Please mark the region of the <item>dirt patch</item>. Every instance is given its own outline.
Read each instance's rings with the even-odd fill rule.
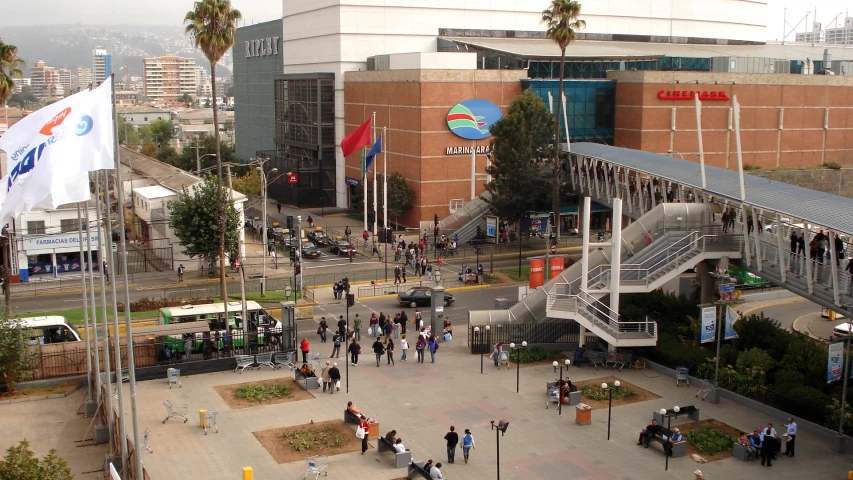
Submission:
[[[701,421],[678,425],[679,430],[684,434],[690,431],[705,428],[709,428],[731,436],[736,440],[739,436],[740,430],[714,419],[707,419]],[[732,449],[728,448],[712,456],[703,456],[710,462],[721,460],[732,456]],[[688,443],[688,456],[695,454],[702,455]]]
[[[4,392],[0,393],[0,400],[9,400],[26,397],[35,397],[59,394],[66,396],[79,388],[79,382],[73,381],[67,381],[51,387],[36,387],[26,388],[12,392],[14,393]]]
[[[214,386],[214,389],[232,410],[275,404],[305,400],[315,398],[312,394],[307,391],[292,378],[281,378],[251,382]],[[251,402],[246,399],[236,398],[235,393],[240,387],[244,386],[269,385],[282,385],[288,388],[291,393],[291,397],[284,397],[274,398],[261,402]]]
[[[626,388],[636,392],[636,395],[628,397],[614,398],[612,405],[617,406],[632,404],[660,398],[660,396],[639,387],[614,376],[610,376],[576,382],[573,383],[579,387],[583,385],[594,385],[599,386],[603,383],[612,384],[616,379],[620,381],[621,388]],[[608,408],[609,404],[609,400],[592,400],[582,396],[582,402],[588,404],[594,409]]]
[[[306,456],[323,455],[329,456],[360,451],[362,441],[355,436],[355,430],[341,420],[334,420],[324,422],[258,431],[252,433],[278,464],[303,461]],[[299,450],[291,442],[299,446],[301,439],[324,439],[320,442],[311,442],[311,448]],[[295,434],[302,434],[299,438],[292,437]],[[327,443],[332,443],[330,447]]]

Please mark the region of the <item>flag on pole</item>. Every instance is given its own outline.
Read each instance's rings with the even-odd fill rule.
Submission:
[[[7,131],[0,140],[0,149],[8,153],[7,175],[0,180],[0,225],[11,223],[11,219],[34,208],[56,208],[61,205],[90,199],[88,172],[96,170],[114,168],[114,120],[112,112],[112,82],[104,82],[100,87],[75,94],[30,114]]]
[[[701,343],[713,342],[716,338],[716,307],[703,307],[701,313],[702,313],[701,332]]]
[[[356,150],[370,145],[371,119],[369,119],[344,138],[341,142],[341,148],[345,157],[348,156]]]
[[[376,141],[367,155],[366,160],[364,167],[363,174],[369,172],[376,155],[382,152],[382,137],[380,134]]]
[[[739,318],[739,314],[733,309],[729,306],[727,306],[725,316],[725,330],[723,339],[726,340],[737,338],[739,338],[738,334],[734,331],[733,327],[735,323]]]

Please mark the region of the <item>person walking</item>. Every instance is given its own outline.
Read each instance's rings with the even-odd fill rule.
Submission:
[[[359,428],[362,429],[364,434],[362,439],[362,455],[364,455],[367,450],[368,446],[368,436],[370,429],[370,424],[365,416],[361,415],[360,419]]]
[[[300,348],[302,353],[302,363],[307,363],[307,357],[309,353],[310,349],[310,343],[306,337],[304,337],[300,344]]]
[[[396,314],[394,317],[393,322],[393,330],[394,338],[399,338],[400,334],[400,327],[402,319],[400,314]]]
[[[338,328],[338,332],[339,334],[342,338],[346,336],[347,325],[347,321],[343,318],[343,315],[340,315],[337,324]]]
[[[786,429],[786,438],[785,440],[786,450],[784,454],[790,457],[794,457],[795,453],[795,444],[797,432],[797,424],[793,420],[793,418],[788,418],[788,423],[783,425]]]
[[[350,355],[351,366],[357,366],[358,362],[358,356],[360,352],[361,348],[360,349],[360,344],[356,342],[352,342],[348,347],[348,351]]]
[[[356,248],[352,247],[348,250],[349,263],[353,263],[355,253],[355,249]]]
[[[351,243],[350,237],[352,232],[349,226],[346,226],[345,231],[344,231],[347,242],[349,242]]]
[[[400,316],[399,329],[395,329],[395,337],[399,337],[401,335],[405,335],[407,327],[408,319],[407,315],[405,311],[401,311]]]
[[[388,341],[391,337],[392,333],[393,333],[394,325],[392,321],[386,320],[386,322],[384,328],[384,341]]]
[[[341,336],[337,331],[333,336],[333,349],[330,358],[339,358],[341,341]]]
[[[400,341],[400,347],[402,352],[401,357],[401,361],[405,362],[407,358],[408,342],[406,339],[406,335],[404,334],[403,334]]]
[[[438,343],[438,338],[436,335],[432,335],[429,341],[428,347],[431,354],[431,363],[435,363],[435,354],[438,348],[439,348]]]
[[[323,343],[327,341],[327,333],[328,325],[326,321],[325,317],[321,317],[321,318],[318,329],[318,334],[320,335],[321,339],[321,343]]]
[[[406,280],[407,272],[407,268],[406,264],[404,264],[401,269],[402,281],[402,283],[406,283],[407,279]]]
[[[379,321],[377,317],[375,312],[373,312],[369,320],[369,335],[373,337],[377,336],[376,330],[377,331]],[[384,317],[384,315],[381,316]]]
[[[393,365],[395,365],[394,358],[393,359],[394,348],[394,344],[393,339],[388,339],[385,349],[387,357],[387,363]]]
[[[180,264],[177,270],[178,283],[183,282],[184,266],[181,264]]]
[[[341,373],[338,367],[338,363],[333,363],[332,367],[328,371],[330,381],[329,392],[331,394],[333,394],[335,390],[340,390]]]
[[[354,337],[355,339],[360,341],[360,329],[362,324],[362,320],[359,315],[357,313],[353,321]]]
[[[309,228],[314,228],[314,221],[312,216],[310,214],[307,218],[307,223],[308,221]]]
[[[384,335],[384,328],[387,321],[387,317],[385,316],[383,312],[380,312],[380,316],[379,316],[374,334],[374,337],[378,337]]]
[[[362,236],[364,243],[365,250],[367,248],[369,236],[370,236],[369,232],[366,230],[365,229],[362,235]]]
[[[464,461],[467,465],[469,459],[470,449],[475,447],[476,449],[474,439],[471,433],[470,429],[465,429],[464,434],[462,441],[462,446]]]
[[[383,354],[385,353],[383,343],[377,338],[374,342],[372,346],[372,350],[374,351],[376,358],[376,363],[377,369],[380,365],[380,361]]]
[[[321,372],[321,378],[323,390],[323,394],[326,392],[327,386],[332,387],[329,385],[330,381],[329,371],[331,368],[331,361],[326,361],[324,366]]]
[[[109,281],[109,270],[108,265],[106,261],[103,261],[102,266],[102,272],[105,277],[106,280]]]
[[[459,435],[455,431],[455,427],[450,425],[450,431],[446,434],[444,438],[447,443],[447,456],[449,465],[455,463],[455,454],[456,448],[459,442]]]
[[[419,336],[416,343],[417,363],[424,363],[424,351],[426,344],[425,340],[423,336]]]

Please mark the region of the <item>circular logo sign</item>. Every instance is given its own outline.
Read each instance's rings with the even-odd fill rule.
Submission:
[[[556,253],[557,249],[557,245],[556,244],[552,244],[550,247],[551,254]]]
[[[485,100],[475,99],[470,99],[459,103],[450,109],[447,116],[447,123],[451,131],[456,135],[462,138],[472,140],[478,140],[487,138],[491,136],[489,129],[492,125],[502,118],[502,113],[499,107],[491,102]]]

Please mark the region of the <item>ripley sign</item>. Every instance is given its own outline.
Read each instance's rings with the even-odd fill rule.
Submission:
[[[267,37],[267,38],[245,41],[245,58],[274,55],[278,55],[279,51],[278,49],[280,37]]]

